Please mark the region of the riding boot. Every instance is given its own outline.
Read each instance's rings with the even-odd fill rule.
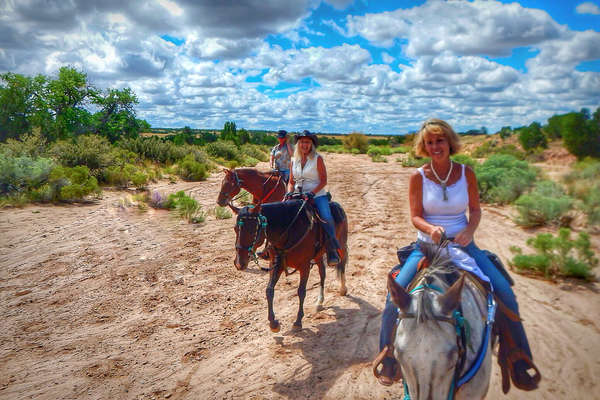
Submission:
[[[338,265],[341,261],[340,252],[341,252],[341,248],[336,238],[330,238],[326,240],[327,263],[330,266],[334,266]]]
[[[382,367],[378,381],[382,385],[387,386],[391,386],[394,382],[398,380],[397,375],[399,366],[397,361],[392,357],[386,357],[382,363]]]

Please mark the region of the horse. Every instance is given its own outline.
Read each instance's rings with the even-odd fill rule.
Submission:
[[[224,168],[225,176],[221,184],[221,189],[217,201],[218,205],[223,207],[231,203],[234,197],[239,193],[242,188],[252,194],[254,204],[273,202],[281,201],[286,193],[286,184],[281,174],[277,172],[261,172],[255,169],[249,168],[240,168],[232,170]]]
[[[399,363],[404,382],[405,398],[421,400],[428,399],[483,399],[487,393],[491,374],[492,347],[493,335],[491,330],[494,320],[496,304],[491,293],[471,275],[454,267],[448,255],[444,253],[444,248],[436,244],[422,243],[421,248],[430,265],[411,283],[409,292],[397,283],[391,273],[388,277],[388,287],[392,301],[400,309],[393,346],[394,356]]]
[[[269,325],[272,332],[279,332],[280,324],[275,318],[273,303],[275,287],[282,273],[288,266],[300,272],[300,281],[297,293],[299,298],[299,307],[296,320],[293,325],[293,331],[302,329],[303,307],[312,259],[316,261],[320,276],[320,289],[317,301],[317,310],[322,309],[326,271],[323,255],[325,251],[325,233],[319,222],[315,210],[307,200],[287,200],[289,201],[237,208],[233,208],[237,215],[235,228],[236,236],[236,256],[234,264],[240,271],[247,267],[249,254],[255,251],[257,244],[266,238],[271,248],[269,254],[272,266],[266,291]],[[348,235],[348,226],[346,214],[338,203],[332,201],[331,206],[336,226],[336,236],[342,248],[342,257],[336,268],[340,284],[339,295],[344,296],[347,292],[345,281],[345,268],[348,257],[347,239]]]

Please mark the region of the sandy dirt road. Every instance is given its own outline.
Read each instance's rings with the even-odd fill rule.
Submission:
[[[281,333],[273,334],[268,329],[265,290],[268,275],[253,265],[245,272],[234,270],[234,219],[218,220],[212,215],[201,225],[188,224],[164,211],[141,212],[128,204],[126,193],[105,191],[103,198],[91,205],[39,206],[0,210],[0,399],[401,399],[401,385],[385,388],[376,383],[369,364],[376,353],[381,311],[384,303],[386,274],[396,262],[395,249],[413,240],[415,232],[408,222],[407,181],[412,169],[404,169],[390,157],[390,163],[372,163],[367,156],[326,154],[331,192],[348,213],[350,258],[347,268],[348,296],[338,297],[335,273],[329,268],[324,311],[314,311],[318,290],[318,272],[314,270],[309,281],[303,330],[294,334],[291,329],[297,310],[297,275],[283,276],[275,290],[275,312],[282,325]],[[514,388],[505,397],[500,390],[500,373],[495,362],[489,399],[600,399],[600,297],[598,284],[550,283],[513,274],[515,287],[536,360],[544,378],[538,391],[525,393]],[[513,226],[506,209],[485,207],[483,221],[475,237],[480,247],[493,249],[506,261],[511,244],[523,245],[532,233]],[[185,190],[201,202],[206,210],[213,209],[223,174],[215,174],[201,183],[156,184],[153,188],[171,192]]]

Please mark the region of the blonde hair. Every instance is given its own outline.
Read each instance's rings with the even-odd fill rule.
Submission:
[[[293,160],[297,162],[301,160],[302,156],[300,152],[298,142],[294,145],[294,147]],[[311,150],[309,154],[308,153],[308,158],[312,159],[317,155],[315,146],[313,140],[311,140]]]
[[[440,119],[432,118],[424,122],[415,140],[414,149],[415,154],[422,157],[428,157],[429,155],[426,150],[425,145],[425,137],[427,134],[440,135],[444,135],[449,144],[449,154],[452,155],[457,153],[460,149],[460,138],[448,123]]]

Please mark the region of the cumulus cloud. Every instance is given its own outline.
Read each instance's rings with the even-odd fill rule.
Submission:
[[[580,14],[587,14],[600,15],[600,7],[597,5],[591,2],[586,2],[579,4],[576,8],[576,12]]]

